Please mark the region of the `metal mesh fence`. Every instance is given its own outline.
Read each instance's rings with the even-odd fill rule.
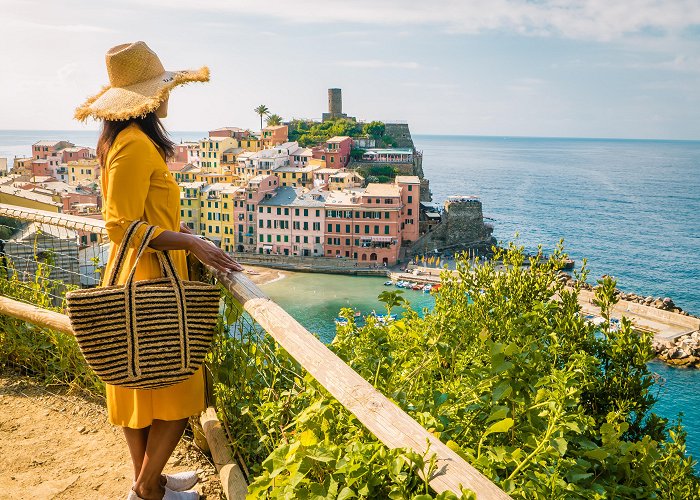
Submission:
[[[100,233],[63,227],[48,223],[28,221],[6,217],[0,217],[0,292],[6,296],[42,307],[57,310],[63,310],[65,293],[71,289],[96,286],[100,284],[101,274],[108,256],[108,243]]]

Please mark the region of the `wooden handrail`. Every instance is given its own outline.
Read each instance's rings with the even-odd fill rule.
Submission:
[[[438,493],[449,491],[459,494],[461,487],[473,490],[479,499],[506,499],[510,498],[497,486],[427,430],[358,374],[277,304],[268,297],[243,273],[226,273],[214,272],[217,278],[251,316],[262,327],[307,371],[372,433],[389,448],[408,448],[422,455],[435,454],[438,469],[429,478],[430,486]],[[66,327],[67,318],[61,319],[59,314],[46,311],[42,313],[19,307],[8,303],[4,297],[0,304],[0,311],[27,321],[70,332],[70,324]],[[50,223],[70,227],[77,222],[74,215],[60,224],[55,223],[58,214],[22,208],[20,217],[15,206],[9,214],[5,205],[0,204],[0,215],[39,222],[49,222],[43,218],[48,216]],[[103,221],[88,219],[95,232],[105,230]],[[5,309],[10,304],[13,308]]]

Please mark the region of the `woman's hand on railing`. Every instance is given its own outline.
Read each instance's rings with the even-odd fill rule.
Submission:
[[[214,268],[224,273],[243,270],[242,266],[230,257],[222,250],[204,239],[192,236],[189,251],[201,262]]]

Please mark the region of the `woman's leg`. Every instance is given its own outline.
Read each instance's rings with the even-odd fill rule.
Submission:
[[[134,489],[139,497],[146,499],[161,499],[165,491],[161,481],[161,474],[167,462],[178,443],[188,422],[187,418],[174,421],[153,420],[148,435],[144,458]]]
[[[134,481],[136,481],[141,471],[145,455],[150,428],[150,426],[144,428],[138,429],[123,427],[124,434],[130,453],[134,469]]]

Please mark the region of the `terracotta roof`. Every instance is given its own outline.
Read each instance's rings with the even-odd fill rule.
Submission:
[[[368,196],[375,196],[379,197],[388,196],[400,196],[400,187],[393,184],[369,183],[365,189],[365,194]]]

